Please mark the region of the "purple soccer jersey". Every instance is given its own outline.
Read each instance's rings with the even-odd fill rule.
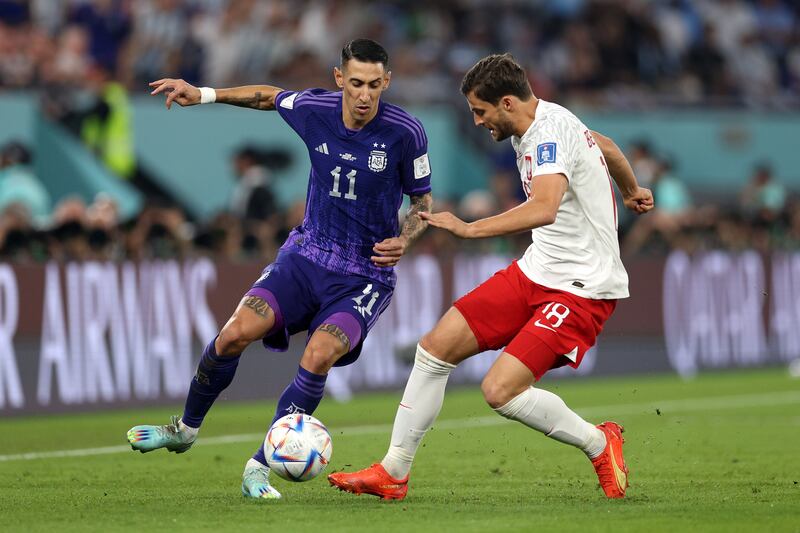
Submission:
[[[311,162],[304,222],[292,231],[282,247],[284,251],[294,252],[331,271],[343,274],[355,274],[374,279],[391,286],[395,283],[394,268],[376,267],[370,260],[374,244],[399,234],[398,212],[404,195],[420,195],[430,192],[430,168],[427,152],[427,137],[421,123],[397,106],[381,102],[376,117],[360,130],[352,131],[345,127],[342,118],[342,93],[315,88],[300,92],[286,91],[279,93],[276,99],[276,108],[285,121],[294,129],[306,144]]]

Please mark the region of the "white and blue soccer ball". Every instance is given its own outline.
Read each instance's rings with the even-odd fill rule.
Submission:
[[[322,472],[329,462],[332,452],[332,439],[326,427],[318,419],[306,414],[297,413],[284,416],[272,425],[265,438],[264,448],[267,464],[272,472],[284,479],[297,482],[311,480]]]

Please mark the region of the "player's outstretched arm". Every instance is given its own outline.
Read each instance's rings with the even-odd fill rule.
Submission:
[[[529,200],[501,214],[481,219],[471,223],[466,223],[451,213],[447,212],[431,213],[421,213],[421,217],[428,221],[430,225],[448,230],[456,236],[464,238],[483,238],[511,234],[551,224],[556,221],[556,215],[563,196],[567,189],[568,184],[564,174],[548,174],[539,176],[534,179],[532,193]]]
[[[410,207],[398,237],[386,239],[377,244],[372,248],[375,255],[371,258],[374,264],[387,267],[396,265],[412,243],[424,232],[428,224],[420,215],[430,213],[433,199],[431,193],[410,197]]]
[[[639,186],[632,168],[621,149],[609,138],[597,132],[591,132],[602,152],[610,174],[621,191],[626,208],[638,214],[642,214],[652,209],[654,205],[652,194],[650,190]]]
[[[275,110],[275,99],[282,89],[267,85],[256,85],[222,89],[208,89],[213,96],[213,100],[203,101],[201,89],[196,87],[181,79],[164,78],[150,83],[152,90],[151,95],[166,94],[165,106],[169,109],[173,102],[183,107],[212,102],[221,103],[261,110]]]
[[[276,106],[276,96],[284,90],[277,87],[266,85],[252,85],[216,90],[216,102],[255,109],[262,110],[274,110]]]

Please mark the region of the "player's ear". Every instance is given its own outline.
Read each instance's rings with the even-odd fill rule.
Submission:
[[[384,76],[383,90],[387,90],[389,86],[391,81],[391,71],[387,71]]]
[[[512,96],[505,96],[501,98],[501,103],[500,101],[501,106],[504,111],[509,112],[513,109],[514,105],[515,101],[514,103]]]
[[[343,88],[344,84],[344,79],[342,71],[337,67],[333,67],[333,72],[336,84],[339,88]]]

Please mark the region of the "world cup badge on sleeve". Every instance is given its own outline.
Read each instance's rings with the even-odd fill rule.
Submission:
[[[374,172],[380,172],[386,169],[388,163],[387,156],[387,152],[378,150],[374,150],[370,152],[368,163],[368,167]]]
[[[556,163],[556,152],[557,146],[555,142],[549,142],[545,143],[542,143],[537,146],[537,165],[541,165],[549,163]]]

